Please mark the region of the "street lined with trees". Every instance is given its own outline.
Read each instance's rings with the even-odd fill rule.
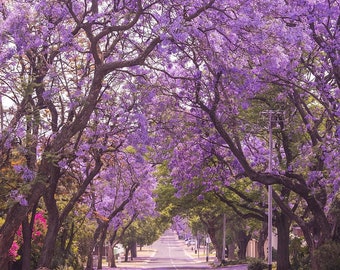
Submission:
[[[278,236],[277,269],[335,269],[340,255],[340,216],[339,212],[340,150],[340,5],[338,1],[288,0],[275,1],[171,0],[162,1],[154,0],[61,0],[12,0],[0,2],[0,86],[1,90],[0,177],[1,184],[0,201],[0,269],[35,269],[42,267],[53,269],[69,265],[74,269],[93,269],[93,251],[109,243],[111,250],[118,243],[123,243],[128,250],[137,250],[135,239],[143,226],[159,227],[149,237],[154,240],[170,224],[182,218],[188,219],[193,233],[209,234],[218,258],[222,261],[221,231],[223,214],[227,214],[227,243],[230,254],[244,260],[246,243],[252,238],[257,238],[260,247],[259,258],[265,258],[264,242],[268,235],[268,187],[272,187],[273,225]],[[293,246],[292,231],[297,228],[302,231],[301,244]],[[149,241],[139,238],[141,246]],[[102,268],[101,257],[96,267]]]

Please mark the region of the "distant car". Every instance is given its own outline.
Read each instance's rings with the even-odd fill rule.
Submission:
[[[196,246],[196,240],[192,239],[190,240],[189,240],[187,245],[189,246],[193,245]]]

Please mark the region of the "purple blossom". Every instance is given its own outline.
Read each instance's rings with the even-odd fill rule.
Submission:
[[[16,165],[15,164],[14,169],[17,172],[15,173],[21,174],[22,178],[26,181],[29,182],[33,180],[35,176],[35,173],[26,166],[22,165]]]
[[[10,194],[10,196],[13,200],[17,202],[21,205],[24,206],[28,206],[28,202],[24,195],[19,193],[19,191],[17,190],[12,190]]]

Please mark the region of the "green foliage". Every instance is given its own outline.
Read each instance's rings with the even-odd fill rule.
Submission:
[[[296,238],[291,239],[289,250],[290,250],[291,258],[291,263],[292,269],[307,270],[311,269],[310,268],[310,258],[308,248],[306,245],[303,245],[303,239],[298,237],[294,237]]]
[[[80,261],[85,262],[87,258],[87,256],[92,247],[91,244],[92,239],[93,241],[93,236],[96,226],[95,222],[87,220],[83,224],[79,224],[79,227],[77,228],[75,240],[74,246],[75,245],[74,249],[72,249],[73,252],[79,256]]]
[[[205,228],[201,220],[198,215],[193,215],[189,220],[189,227],[190,227],[193,234],[194,235],[199,235],[197,234],[201,233],[205,232]]]
[[[161,219],[157,218],[152,218],[150,217],[145,219],[136,221],[135,223],[136,233],[136,238],[137,242],[140,246],[149,245],[156,241],[166,228],[168,224],[161,221]]]
[[[74,270],[74,268],[70,266],[66,266],[68,265],[64,266],[59,266],[55,269],[58,270]]]
[[[171,222],[172,218],[177,215],[183,212],[182,209],[182,201],[175,196],[176,190],[172,184],[168,167],[167,162],[163,162],[165,163],[158,165],[155,173],[154,174],[158,181],[157,187],[155,191],[155,196],[156,208],[159,213],[164,220]]]
[[[340,243],[334,242],[335,241],[331,241],[324,244],[315,251],[314,255],[319,264],[319,270],[338,270],[340,265]]]
[[[22,155],[17,152],[13,150],[9,160],[1,167],[0,172],[0,182],[1,186],[0,195],[0,216],[7,211],[7,209],[13,206],[17,201],[19,199],[14,196],[10,196],[12,190],[18,190],[17,194],[26,194],[30,187],[31,183],[23,180],[20,173],[16,172],[14,168],[16,166],[20,166],[26,163]]]
[[[268,265],[261,260],[257,259],[252,259],[248,265],[248,270],[259,270],[268,269]]]
[[[132,154],[136,154],[137,151],[136,150],[133,146],[129,145],[131,146],[128,146],[123,150],[127,153]]]

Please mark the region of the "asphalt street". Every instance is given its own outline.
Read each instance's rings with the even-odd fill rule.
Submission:
[[[183,240],[178,240],[177,234],[170,230],[167,230],[151,247],[149,251],[141,256],[139,256],[132,261],[118,263],[118,269],[130,270],[135,269],[174,270],[212,269],[211,263],[214,258],[209,258],[209,262],[206,262],[206,258],[204,255],[198,256],[191,250],[191,248],[186,246]],[[237,266],[231,266],[220,268],[214,268],[217,269],[240,270],[247,270],[247,265],[239,265]]]

